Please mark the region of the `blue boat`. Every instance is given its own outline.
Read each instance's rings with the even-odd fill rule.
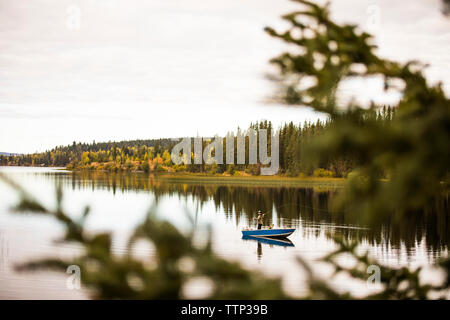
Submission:
[[[242,230],[242,233],[244,237],[248,236],[257,237],[287,237],[292,234],[295,230],[294,228],[286,228],[282,229],[263,229],[255,230],[257,229],[251,230]]]

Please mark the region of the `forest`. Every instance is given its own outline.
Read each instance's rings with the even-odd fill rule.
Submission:
[[[64,167],[70,170],[94,170],[118,172],[123,171],[138,171],[147,173],[168,172],[181,172],[232,175],[260,175],[261,163],[253,164],[230,164],[200,164],[174,165],[171,160],[171,150],[178,140],[167,139],[136,140],[113,142],[74,143],[70,145],[57,147],[46,152],[11,156],[0,155],[0,166],[31,166]],[[358,165],[358,158],[350,154],[326,159],[312,160],[307,156],[310,139],[319,136],[331,128],[333,124],[331,120],[322,121],[318,119],[315,123],[307,122],[296,124],[292,121],[281,126],[277,129],[279,136],[279,154],[280,164],[278,174],[293,177],[313,176],[318,177],[345,177]],[[393,118],[396,110],[389,106],[382,106],[361,117],[361,125],[370,117],[371,119],[388,125]],[[249,128],[257,130],[261,129],[274,130],[271,121],[263,120],[250,124]],[[248,160],[248,137],[246,137],[246,157]],[[208,144],[208,139],[204,139],[203,145]],[[238,132],[242,129],[238,128]]]

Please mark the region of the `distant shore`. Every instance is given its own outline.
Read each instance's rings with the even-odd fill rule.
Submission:
[[[52,168],[56,170],[65,170],[76,173],[107,174],[143,174],[167,181],[185,183],[214,183],[237,184],[279,185],[284,185],[284,184],[300,186],[303,185],[307,186],[342,187],[346,180],[346,178],[324,177],[313,177],[309,176],[301,177],[292,177],[280,175],[272,175],[268,176],[244,174],[238,175],[203,173],[177,172],[153,172],[147,173],[143,171],[120,171],[116,172],[107,170],[99,170],[73,169],[65,167],[39,166],[20,166],[18,167],[37,168]],[[3,166],[6,167],[13,167],[11,166]]]
[[[312,177],[289,177],[277,175],[269,176],[230,176],[210,174],[186,173],[164,173],[156,175],[161,179],[183,182],[192,182],[215,183],[219,182],[223,183],[242,184],[247,184],[256,183],[260,185],[286,184],[299,185],[317,186],[340,187],[343,185],[346,180],[345,178]]]
[[[178,172],[168,172],[146,173],[142,171],[125,171],[113,172],[106,170],[91,170],[75,169],[70,171],[77,173],[106,174],[143,174],[151,176],[155,178],[171,182],[213,184],[219,183],[224,184],[255,184],[267,186],[270,185],[286,185],[305,186],[342,187],[347,179],[344,178],[322,177],[291,177],[279,175],[264,176],[260,175],[230,175],[222,174],[200,173]]]

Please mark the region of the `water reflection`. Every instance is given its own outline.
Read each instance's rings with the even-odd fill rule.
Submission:
[[[224,184],[211,181],[184,181],[173,179],[169,180],[139,173],[119,174],[96,172],[70,173],[64,172],[47,172],[38,174],[52,181],[56,180],[68,187],[74,189],[108,190],[114,193],[138,190],[147,190],[155,196],[156,201],[165,196],[171,196],[183,200],[194,199],[200,208],[208,202],[212,201],[216,209],[225,212],[227,219],[238,225],[244,221],[249,225],[258,209],[266,213],[265,223],[286,227],[298,228],[304,238],[311,238],[323,236],[324,231],[339,234],[349,238],[375,246],[386,252],[394,250],[405,249],[407,256],[421,246],[425,247],[429,260],[435,260],[443,252],[448,250],[450,238],[450,222],[448,197],[440,200],[441,202],[430,210],[421,214],[412,215],[409,219],[399,222],[386,219],[370,226],[364,225],[360,217],[349,215],[344,212],[332,213],[329,209],[330,200],[336,195],[337,190],[332,188],[310,188],[282,185],[261,185],[256,183]],[[258,244],[265,243],[258,240]]]
[[[248,241],[257,243],[257,258],[260,263],[263,254],[262,245],[263,244],[267,245],[271,248],[275,246],[286,247],[294,247],[294,244],[287,238],[279,238],[259,237],[247,236],[243,236],[242,239],[244,241]]]
[[[296,246],[292,243],[292,241],[287,238],[276,238],[260,237],[244,236],[241,238],[245,241],[254,241],[272,246],[292,247]]]

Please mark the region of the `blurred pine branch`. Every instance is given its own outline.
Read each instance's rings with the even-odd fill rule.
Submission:
[[[306,154],[311,160],[318,161],[334,157],[351,156],[359,161],[347,184],[346,189],[334,204],[337,211],[345,209],[351,213],[365,217],[369,223],[386,216],[399,223],[412,214],[422,214],[427,211],[449,211],[448,197],[450,177],[450,100],[446,97],[441,84],[429,85],[423,73],[424,65],[416,61],[401,63],[379,57],[371,35],[360,30],[356,25],[338,24],[331,20],[328,5],[320,6],[308,1],[294,0],[300,4],[301,10],[282,16],[291,25],[287,30],[279,32],[267,26],[266,33],[288,44],[291,49],[270,61],[278,67],[277,81],[279,89],[274,98],[288,104],[311,107],[318,111],[326,113],[333,120],[331,126],[322,134],[311,140]],[[394,92],[401,96],[389,125],[372,116],[381,106],[373,102],[367,107],[360,105],[354,99],[344,103],[339,98],[339,88],[342,83],[351,79],[364,79],[378,77],[384,84],[385,91]],[[446,225],[450,224],[450,219],[447,214]]]

